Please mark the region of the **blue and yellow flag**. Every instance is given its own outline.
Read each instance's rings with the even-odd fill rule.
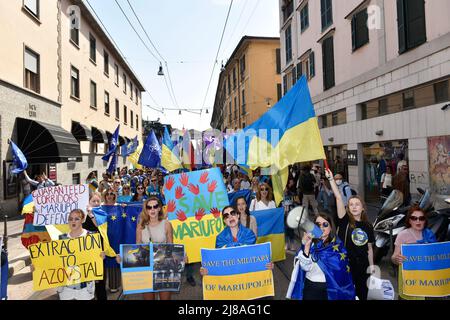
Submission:
[[[21,213],[24,214],[29,213],[33,213],[34,211],[34,203],[33,198],[31,194],[30,194],[24,198],[23,203],[22,209]]]
[[[255,216],[257,223],[257,228],[258,232],[257,243],[271,242],[272,254],[272,260],[274,262],[283,260],[286,258],[285,253],[284,219],[284,208],[275,208],[277,209],[260,210],[256,211],[252,211],[251,214]]]
[[[173,152],[174,148],[173,142],[171,141],[169,133],[167,127],[164,127],[164,135],[162,143],[162,152],[161,163],[162,167],[163,167],[170,172],[183,167],[182,166],[181,162],[179,159]]]
[[[253,169],[259,167],[263,168],[273,166],[279,169],[285,168],[291,164],[325,158],[321,136],[305,76],[300,79],[293,87],[278,103],[251,125],[245,128],[240,132],[226,139],[225,148],[231,153],[238,164],[245,164]]]
[[[13,161],[15,168],[11,170],[11,174],[16,174],[20,173],[25,170],[28,166],[27,160],[26,159],[23,153],[14,142],[10,140],[11,147],[12,149]]]

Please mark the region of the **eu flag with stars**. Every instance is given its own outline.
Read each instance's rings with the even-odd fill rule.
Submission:
[[[25,170],[28,166],[27,160],[22,152],[14,142],[10,140],[11,147],[12,149],[13,161],[15,168],[11,170],[11,174],[16,174],[20,173]]]

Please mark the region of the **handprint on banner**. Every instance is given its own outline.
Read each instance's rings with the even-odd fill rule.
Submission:
[[[208,190],[210,193],[214,192],[217,186],[217,181],[214,181],[209,184],[208,185]]]
[[[175,211],[176,209],[176,204],[174,200],[170,200],[169,202],[168,200],[167,207],[167,212],[170,213]]]
[[[179,181],[180,181],[181,184],[186,187],[187,186],[189,182],[189,178],[187,174],[186,173],[182,173]]]
[[[181,188],[180,186],[176,188],[175,191],[175,195],[176,199],[179,199],[184,197],[186,195],[183,193],[182,186]]]
[[[208,174],[209,174],[208,172],[204,172],[204,174],[203,172],[200,178],[200,183],[204,184],[208,182]]]
[[[199,221],[202,219],[205,214],[205,212],[204,208],[199,208],[195,214],[195,219]]]
[[[216,218],[219,218],[221,213],[220,210],[219,210],[216,208],[211,208],[210,213],[214,215],[213,216]]]
[[[193,194],[198,195],[200,191],[199,190],[199,186],[197,185],[193,185],[192,183],[190,184],[189,184],[188,188]]]
[[[175,183],[174,179],[173,177],[169,177],[166,182],[165,188],[170,191],[173,186]]]
[[[176,212],[177,218],[177,219],[181,221],[185,221],[187,218],[184,211],[183,210],[179,210]]]

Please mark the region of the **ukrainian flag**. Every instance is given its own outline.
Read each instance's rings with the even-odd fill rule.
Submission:
[[[30,213],[34,213],[34,204],[32,195],[30,194],[24,199],[23,204],[22,210],[21,213],[24,214]]]
[[[274,166],[280,170],[291,164],[325,158],[321,136],[305,76],[304,75],[278,103],[251,125],[245,128],[240,132],[232,136],[225,141],[225,147],[234,157],[238,164],[245,164],[252,168]],[[244,152],[238,153],[243,148]]]
[[[139,158],[143,147],[142,144],[139,144],[136,149],[136,151],[128,156],[128,158],[133,167],[137,169],[143,169],[143,166],[138,163]]]
[[[103,244],[105,253],[108,257],[115,257],[116,253],[109,243],[108,232],[107,233],[108,227],[107,218],[108,214],[103,210],[100,208],[102,207],[92,208],[92,212],[94,215],[97,223],[97,227],[101,236],[103,240]]]
[[[163,167],[170,172],[174,171],[180,168],[182,168],[182,165],[178,157],[172,152],[174,149],[173,142],[171,141],[169,133],[167,127],[164,128],[164,133],[162,147],[162,154],[161,163],[162,167]]]
[[[251,214],[256,217],[258,234],[257,243],[262,243],[271,242],[272,254],[272,260],[274,262],[283,260],[286,258],[285,253],[285,246],[284,223],[284,208],[278,208],[274,209],[262,210],[256,211],[252,211]]]

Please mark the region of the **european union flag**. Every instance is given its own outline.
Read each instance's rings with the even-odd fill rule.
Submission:
[[[20,173],[25,170],[28,166],[27,160],[22,152],[14,142],[10,140],[11,148],[12,146],[12,151],[13,161],[15,168],[11,170],[11,174],[16,174]]]
[[[141,153],[138,163],[144,166],[151,168],[159,168],[161,164],[161,157],[162,151],[157,139],[153,130],[152,129],[147,138]]]
[[[118,125],[118,126],[113,134],[109,145],[109,149],[107,153],[102,157],[102,160],[107,161],[109,161],[110,157],[116,152],[116,150],[118,143],[119,131],[120,125]]]

